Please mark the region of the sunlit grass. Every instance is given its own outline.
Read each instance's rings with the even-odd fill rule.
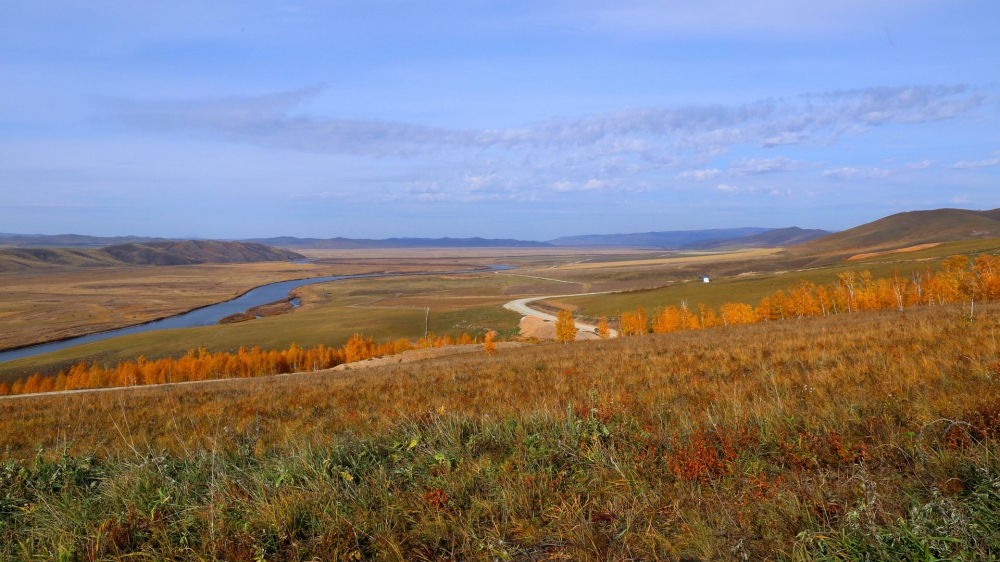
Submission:
[[[6,559],[40,556],[115,559],[139,552],[165,559],[587,559],[760,559],[766,557],[848,559],[987,558],[1000,552],[998,521],[1000,409],[1000,307],[990,304],[974,322],[963,318],[961,308],[948,306],[859,314],[530,348],[331,376],[309,375],[224,382],[208,386],[169,387],[0,401],[0,445],[6,452],[0,483],[0,538]]]

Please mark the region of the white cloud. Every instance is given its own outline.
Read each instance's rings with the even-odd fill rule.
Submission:
[[[556,192],[585,191],[591,191],[617,187],[621,185],[621,180],[604,180],[590,179],[585,182],[560,181],[555,183]]]
[[[932,166],[932,162],[928,160],[923,161],[919,162],[908,163],[905,167],[910,170],[922,170],[930,168]]]
[[[887,177],[890,173],[890,169],[870,168],[865,169],[850,167],[843,167],[843,168],[824,170],[821,176],[836,179],[852,179],[875,178],[882,178]]]
[[[1000,158],[994,158],[992,159],[977,161],[961,161],[954,164],[949,168],[956,169],[975,169],[1000,165]]]
[[[723,184],[719,184],[717,187],[718,190],[728,193],[735,193],[739,191],[738,187],[731,186]]]
[[[690,179],[698,181],[702,181],[718,177],[722,172],[718,169],[706,169],[704,170],[697,170],[684,172],[677,175],[677,179]]]
[[[743,175],[752,175],[790,171],[800,169],[806,166],[806,162],[799,160],[793,160],[783,156],[779,156],[775,158],[759,158],[745,159],[740,162],[730,164],[730,171],[736,174]]]
[[[776,135],[760,139],[759,143],[761,147],[770,148],[778,146],[789,145],[803,144],[810,141],[814,138],[811,134],[800,131],[798,132],[782,132]]]

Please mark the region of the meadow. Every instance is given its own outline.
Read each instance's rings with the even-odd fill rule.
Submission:
[[[257,286],[279,281],[323,276],[380,272],[388,269],[395,271],[420,271],[428,266],[423,264],[389,264],[356,260],[352,262],[311,263],[269,262],[243,264],[72,268],[60,268],[42,271],[0,274],[0,349],[18,347],[138,324],[188,311],[200,307],[234,298]],[[460,268],[468,263],[441,260],[429,265],[444,270]]]
[[[107,560],[149,556],[161,559],[290,560],[392,560],[859,559],[988,559],[1000,554],[1000,340],[1000,307],[990,302],[971,320],[961,306],[922,307],[567,344],[554,344],[353,372],[321,373],[1,400],[0,530],[4,559],[54,558]]]
[[[183,356],[188,350],[205,347],[211,351],[235,351],[239,348],[258,346],[268,349],[286,349],[293,343],[308,347],[319,345],[340,346],[359,331],[380,341],[403,338],[415,340],[424,336],[426,330],[437,335],[457,337],[464,333],[479,337],[494,329],[506,338],[517,333],[520,316],[500,306],[514,297],[504,294],[512,288],[516,291],[546,290],[556,292],[553,287],[561,284],[539,280],[528,286],[523,278],[490,274],[457,276],[437,275],[344,280],[301,287],[295,291],[303,305],[291,313],[232,324],[139,333],[68,348],[57,352],[0,363],[0,383],[37,372],[52,374],[82,360],[113,364],[118,361],[144,356],[151,359]]]

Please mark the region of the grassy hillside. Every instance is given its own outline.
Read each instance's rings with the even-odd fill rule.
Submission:
[[[212,263],[247,263],[304,259],[302,254],[252,243],[189,240],[123,244],[99,248],[22,248],[0,249],[0,273],[16,272],[30,270],[46,270],[66,268],[101,267],[131,265],[186,265]]]
[[[957,209],[939,209],[928,211],[916,211],[897,214],[847,230],[819,238],[796,247],[794,252],[799,255],[857,253],[899,248],[927,243],[990,238],[1000,238],[1000,209],[989,211],[969,211]]]
[[[757,234],[729,240],[711,240],[703,242],[698,242],[684,245],[682,249],[690,250],[751,247],[755,248],[776,247],[784,247],[797,245],[831,234],[827,231],[816,229],[803,229],[795,227],[770,230]]]
[[[1000,553],[1000,410],[1000,353],[995,340],[1000,309],[991,303],[976,322],[964,321],[958,308],[940,307],[744,326],[658,336],[537,347],[336,375],[324,373],[206,384],[0,400],[0,508],[0,558],[15,560],[40,556],[103,559],[149,556],[160,559],[289,560],[431,560],[800,559],[804,560],[989,559]]]

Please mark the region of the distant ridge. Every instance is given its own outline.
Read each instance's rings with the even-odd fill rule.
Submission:
[[[179,265],[209,263],[243,263],[305,259],[303,255],[287,250],[256,243],[206,240],[189,240],[185,241],[169,241],[144,244],[128,244],[111,246],[98,250],[123,263],[137,265]]]
[[[642,247],[672,249],[679,249],[687,245],[701,242],[730,240],[738,239],[763,233],[773,229],[751,227],[744,228],[653,232],[624,234],[596,235],[584,235],[563,237],[548,241],[555,246],[594,247]]]
[[[946,208],[937,210],[902,212],[847,230],[822,237],[797,246],[794,252],[802,254],[854,254],[864,252],[889,250],[929,243],[991,238],[1000,238],[1000,209],[977,211]]]
[[[470,238],[393,238],[376,240],[372,239],[353,239],[340,237],[327,239],[286,237],[276,237],[272,238],[252,239],[244,241],[285,248],[300,249],[370,249],[393,248],[401,249],[408,248],[470,248],[493,247],[551,247],[552,245],[544,242],[528,241],[512,239],[486,239],[478,237]]]
[[[131,243],[98,248],[18,248],[0,249],[0,272],[48,269],[67,267],[102,267],[132,265],[149,265],[160,266],[214,263],[243,263],[305,259],[302,255],[288,250],[269,247],[261,244],[204,240],[155,242],[146,244]]]
[[[787,247],[800,244],[831,234],[829,231],[817,229],[804,229],[797,227],[776,229],[749,236],[727,240],[711,240],[684,245],[681,249],[696,249],[701,250],[731,248],[744,248],[748,247],[761,248]]]

